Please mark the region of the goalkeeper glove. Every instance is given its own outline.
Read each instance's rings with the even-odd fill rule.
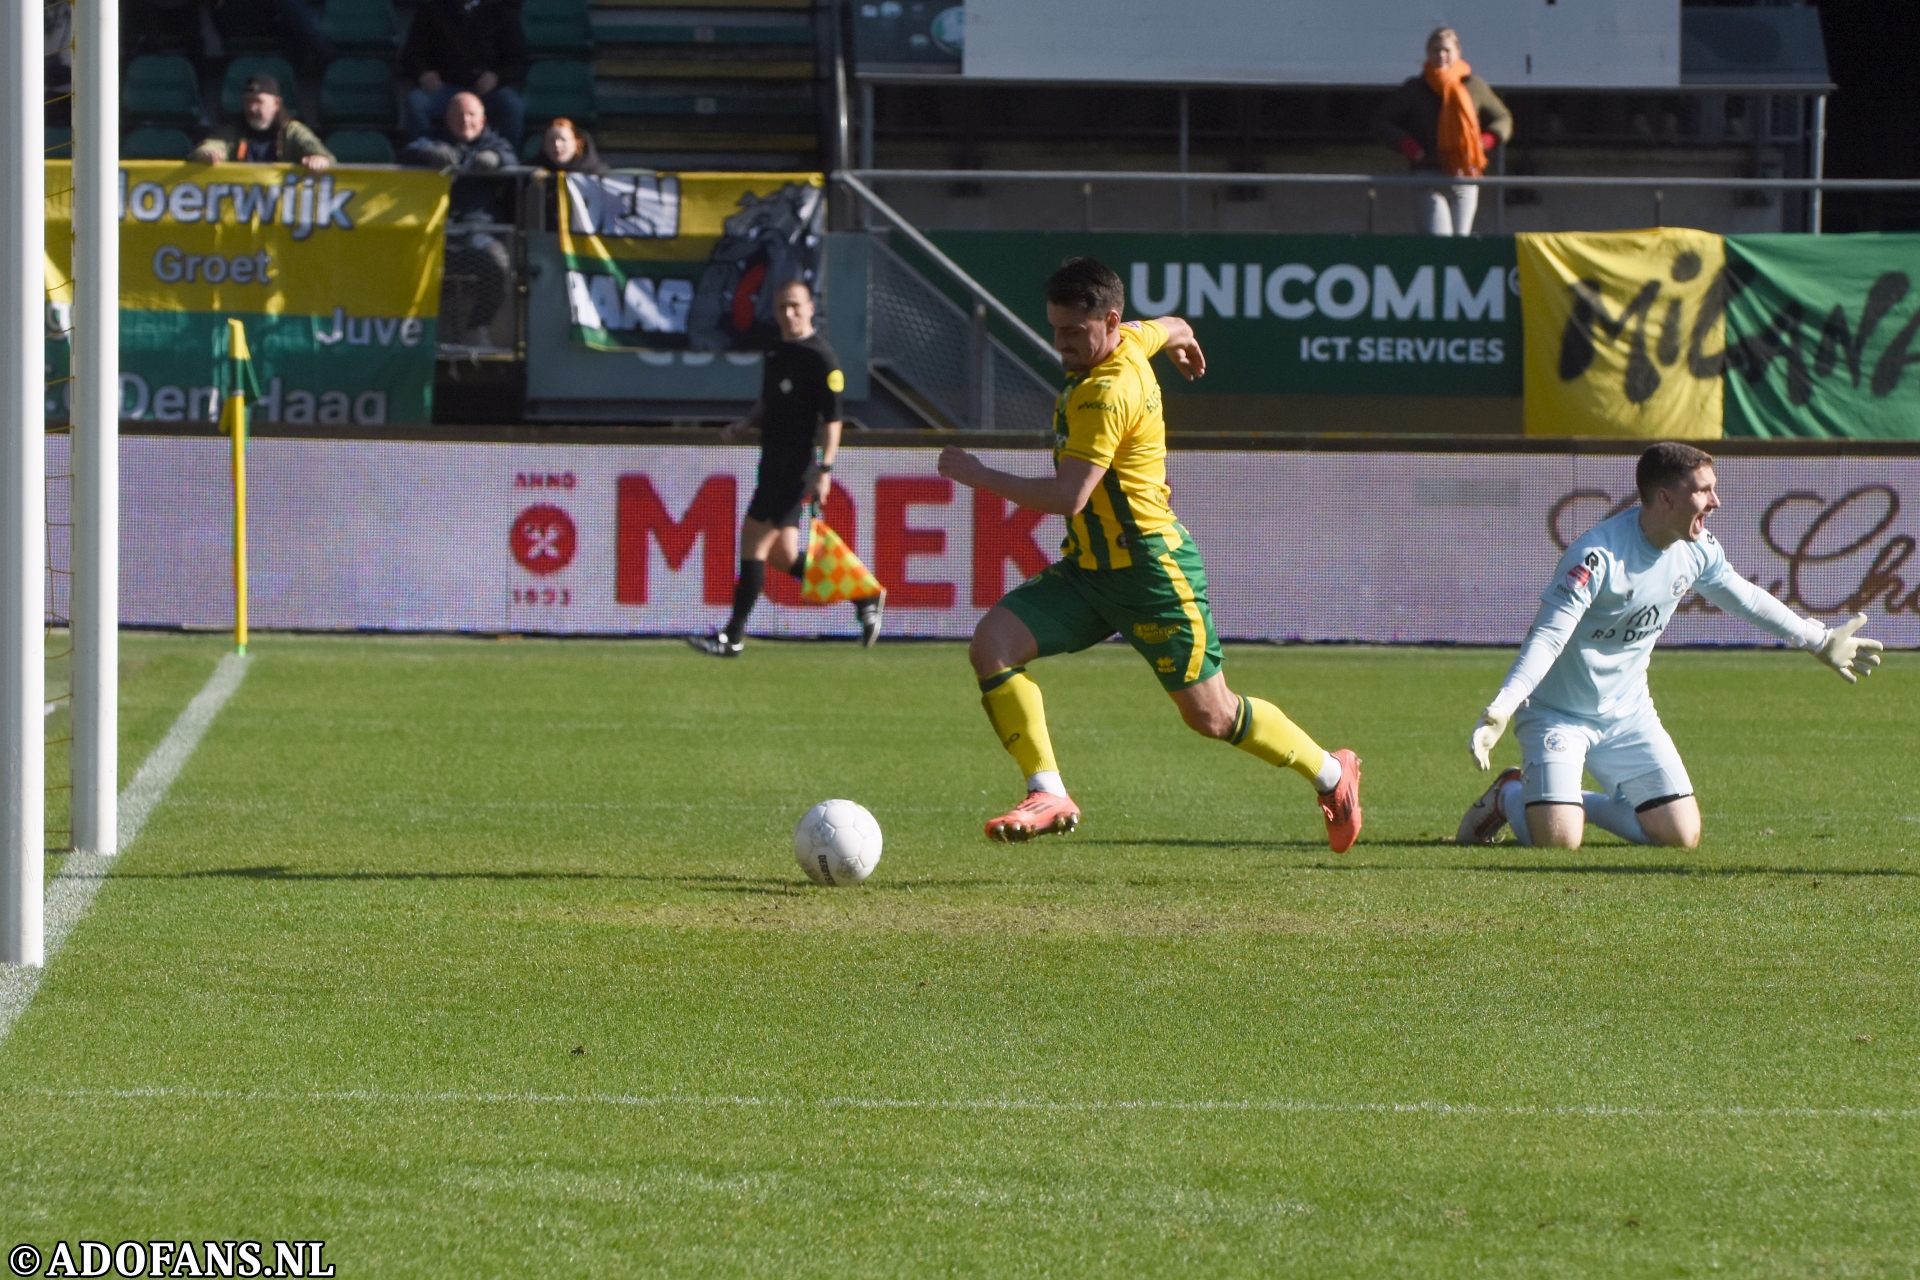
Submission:
[[[1825,638],[1814,650],[1815,655],[1850,683],[1856,683],[1859,675],[1870,675],[1881,660],[1879,656],[1884,647],[1881,642],[1854,634],[1869,621],[1864,613],[1859,613],[1838,627],[1829,629]]]
[[[1512,714],[1491,705],[1483,713],[1481,720],[1470,735],[1469,748],[1477,765],[1483,772],[1491,768],[1490,752],[1506,730]]]

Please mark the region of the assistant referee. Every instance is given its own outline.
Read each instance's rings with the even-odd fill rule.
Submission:
[[[756,486],[742,523],[740,567],[730,619],[713,635],[688,637],[690,645],[713,656],[732,657],[743,652],[746,623],[764,587],[767,563],[798,578],[805,572],[800,537],[807,502],[825,503],[842,430],[841,394],[846,383],[837,356],[814,326],[815,302],[807,282],[797,279],[778,286],[774,309],[782,340],[765,353],[761,393],[745,418],[727,425],[721,439],[732,443],[758,428],[762,447]],[[884,594],[854,602],[864,646],[873,646],[879,635]]]

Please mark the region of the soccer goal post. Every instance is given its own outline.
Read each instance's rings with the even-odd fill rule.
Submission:
[[[74,30],[73,204],[72,473],[72,660],[71,831],[74,851],[107,856],[117,852],[118,482],[119,351],[118,62],[120,44],[118,0],[76,0]]]
[[[5,347],[0,380],[0,546],[4,546],[4,566],[0,568],[0,791],[0,862],[0,962],[38,966],[44,960],[43,889],[45,845],[44,606],[46,588],[44,335],[45,331],[44,14],[39,4],[14,4],[0,13],[0,143],[8,160],[8,181],[0,185],[0,341]]]
[[[43,61],[54,24],[40,5],[14,6],[0,22],[0,135],[11,163],[0,205],[0,332],[8,354],[0,366],[0,526],[5,563],[0,572],[0,963],[40,966],[45,960],[44,876],[47,847],[47,753],[51,747],[70,747],[72,847],[79,853],[105,855],[117,850],[118,546],[118,206],[119,26],[116,0],[77,0],[71,12],[71,291],[53,300],[46,270],[48,111]],[[50,741],[46,628],[66,620],[71,627],[71,742]],[[58,479],[70,480],[71,539],[59,558],[49,531],[48,485]],[[49,474],[46,443],[50,414],[64,400],[68,408],[69,463],[60,478]],[[47,341],[63,337],[70,344],[66,386],[47,379]],[[68,581],[66,619],[59,618],[62,577]]]

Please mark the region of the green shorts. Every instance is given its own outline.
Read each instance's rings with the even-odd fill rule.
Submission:
[[[1038,641],[1038,656],[1078,652],[1119,633],[1149,662],[1166,690],[1177,691],[1208,679],[1222,668],[1222,652],[1208,604],[1205,570],[1197,545],[1183,527],[1176,524],[1164,533],[1143,535],[1132,565],[1124,569],[1088,570],[1069,560],[1058,561],[1007,594],[999,603],[1019,617]]]

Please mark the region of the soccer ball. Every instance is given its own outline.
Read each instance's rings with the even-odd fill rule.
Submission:
[[[867,809],[849,800],[833,799],[816,804],[802,817],[794,832],[794,854],[802,870],[816,883],[829,887],[856,884],[867,879],[881,858],[883,837],[878,823]]]

